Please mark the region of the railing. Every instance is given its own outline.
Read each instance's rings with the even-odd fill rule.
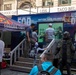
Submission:
[[[17,60],[20,56],[21,55],[23,54],[24,47],[25,39],[24,39],[10,52],[10,67],[14,62],[18,61]],[[53,39],[47,47],[45,51],[40,55],[41,58],[44,53],[49,51],[50,49],[51,51],[51,48],[55,42],[55,39]],[[34,62],[33,66],[35,64],[35,60]]]
[[[55,41],[55,39],[53,39],[46,48],[46,50],[44,50],[44,52],[39,56],[42,57],[44,53],[50,51],[52,46],[54,45]],[[36,64],[37,58],[37,54],[38,56],[37,51],[35,57],[33,64],[34,67]]]
[[[44,50],[44,52],[39,56],[42,57],[44,53],[50,51],[52,46],[54,45],[55,41],[55,39],[53,39],[46,48],[46,50]]]
[[[23,54],[24,47],[25,39],[24,39],[13,49],[10,53],[10,66],[14,63],[12,62],[16,62],[16,61],[20,56],[21,55]]]

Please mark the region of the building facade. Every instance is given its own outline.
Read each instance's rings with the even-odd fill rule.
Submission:
[[[72,7],[70,9],[74,10],[73,9],[75,10],[75,8],[71,6],[76,6],[74,5],[76,5],[76,0],[0,0],[0,12],[3,13],[5,12],[5,14],[10,14],[10,15],[14,14],[12,15],[25,14],[23,13],[28,14],[34,14],[38,13],[51,12],[52,7],[55,11],[55,6],[57,8],[58,6],[59,10],[64,10],[67,11],[65,9],[67,8],[64,8],[60,9],[60,8],[65,6],[66,7],[70,7],[70,6]]]

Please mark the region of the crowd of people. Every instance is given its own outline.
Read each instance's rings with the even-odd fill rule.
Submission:
[[[62,32],[61,28],[60,31],[60,33],[58,30],[57,34],[59,33],[60,37],[60,39],[56,42],[57,44],[55,50],[55,51],[53,54],[50,49],[49,52],[44,53],[42,57],[41,58],[41,64],[34,66],[30,72],[30,74],[28,75],[40,75],[38,74],[43,75],[41,74],[45,75],[43,74],[47,75],[64,75],[63,72],[64,65],[65,67],[66,65],[67,75],[71,75],[71,62],[73,58],[74,53],[73,55],[74,51],[75,53],[75,48],[73,44],[72,40],[70,36],[70,33],[68,31]],[[26,45],[23,54],[24,52],[23,56],[26,57],[30,56],[29,55],[30,50],[31,52],[32,47],[36,46],[34,45],[38,46],[38,37],[39,37],[37,33],[38,29],[37,31],[37,28],[35,28],[35,24],[32,23],[26,30],[26,38],[25,45]],[[49,22],[48,27],[45,31],[45,35],[44,33],[46,45],[47,47],[48,45],[52,40],[53,39],[55,39],[56,33],[54,28],[52,27],[53,25],[54,24],[50,23]],[[1,39],[0,42],[0,49],[2,49],[2,51],[3,51],[5,43],[4,45],[4,43]],[[53,74],[51,72],[55,67],[56,71],[53,71]],[[58,58],[55,59],[55,56],[58,55]],[[1,38],[1,34],[0,32],[0,36]],[[46,72],[47,70],[47,74]]]
[[[57,43],[56,49],[54,54],[53,53],[49,52],[50,53],[44,53],[44,54],[41,58],[42,63],[41,64],[42,67],[44,71],[51,65],[53,66],[49,69],[48,73],[49,72],[55,67],[58,68],[55,74],[53,75],[63,75],[63,67],[66,66],[67,70],[67,74],[70,75],[71,75],[71,68],[70,70],[71,66],[72,55],[74,55],[71,53],[74,53],[75,49],[71,39],[70,34],[68,31],[66,31],[63,33],[61,31],[60,30],[62,38],[60,39],[59,40]],[[37,33],[37,29],[34,29],[35,27],[34,23],[33,25],[32,23],[31,25],[26,31],[26,47],[28,48],[26,48],[24,53],[27,53],[23,55],[26,57],[27,57],[29,52],[30,52],[32,44],[34,44],[34,46],[37,41],[38,36]],[[50,42],[51,42],[54,37],[55,40],[55,34],[56,36],[54,28],[52,28],[52,24],[51,23],[47,26],[50,27],[46,29],[45,32],[45,41],[47,46]],[[31,71],[29,75],[38,75],[39,70],[38,65],[36,66],[34,66]],[[59,55],[59,57],[55,60],[53,56],[53,54],[54,56]],[[33,32],[33,28],[34,30]],[[45,75],[47,75],[46,73]],[[62,35],[63,34],[63,37]]]

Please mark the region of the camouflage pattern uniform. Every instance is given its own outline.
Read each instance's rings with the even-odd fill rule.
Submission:
[[[74,47],[72,42],[71,39],[67,39],[69,40],[60,40],[58,44],[57,48],[60,49],[59,53],[60,63],[59,67],[62,73],[63,69],[63,67],[66,66],[68,75],[71,75],[70,66],[73,55],[74,54],[72,54],[75,49],[75,47]]]

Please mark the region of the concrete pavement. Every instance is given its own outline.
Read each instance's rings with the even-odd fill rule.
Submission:
[[[28,73],[19,72],[17,71],[13,71],[7,68],[6,69],[2,69],[1,72],[1,74],[0,75],[28,75]]]
[[[28,75],[28,73],[21,72],[15,71],[13,71],[8,68],[4,69],[3,70],[2,68],[1,73],[0,75]],[[74,71],[71,72],[73,73],[71,74],[76,75],[76,72]],[[67,73],[68,72],[64,71],[64,74],[67,75]]]

